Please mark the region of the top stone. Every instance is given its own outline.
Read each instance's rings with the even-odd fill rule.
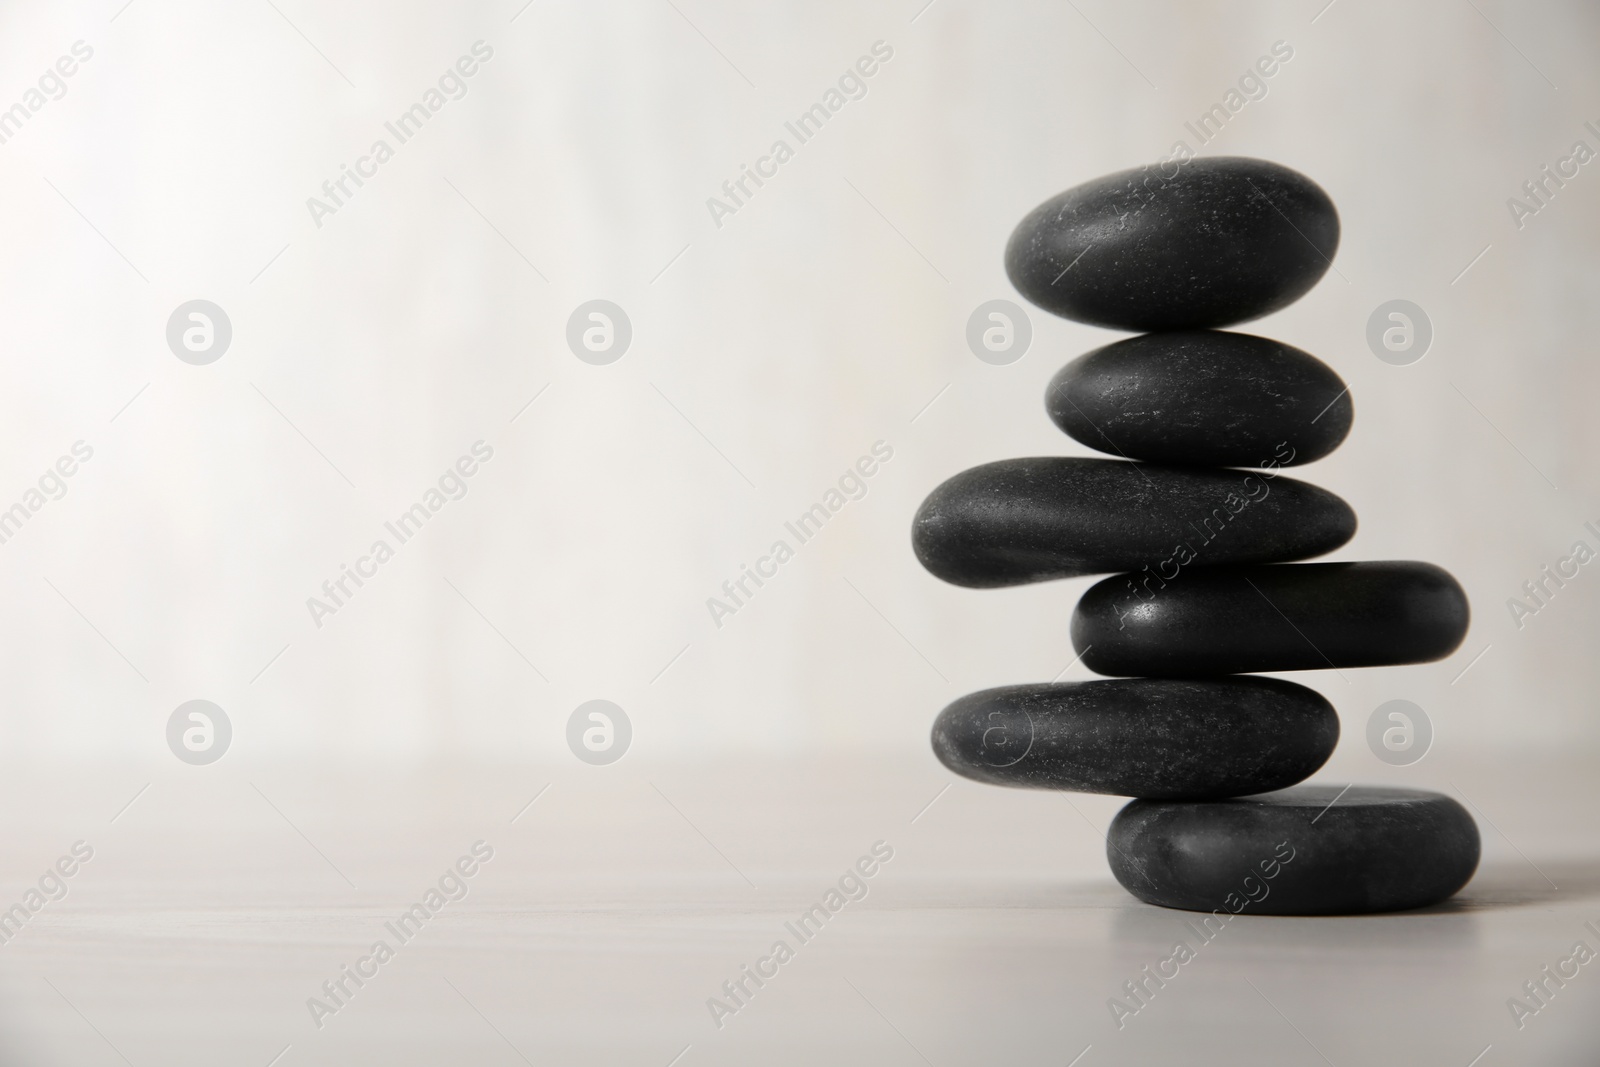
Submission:
[[[1287,306],[1314,286],[1330,265],[1339,242],[1339,220],[1331,200],[1319,186],[1296,171],[1268,161],[1239,157],[1213,157],[1169,162],[1115,173],[1067,190],[1038,206],[1021,221],[1008,242],[1004,260],[1012,284],[1030,301],[1049,312],[1092,325],[1136,331],[1214,328],[1257,318]]]

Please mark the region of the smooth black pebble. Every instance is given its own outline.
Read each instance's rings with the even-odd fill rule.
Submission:
[[[1314,286],[1331,264],[1340,236],[1339,219],[1330,197],[1305,175],[1269,161],[1239,157],[1215,157],[1121,171],[1069,189],[1034,208],[1017,227],[1006,246],[1005,265],[1013,285],[1032,303],[1056,314],[1088,324],[1138,331],[1208,328],[1254,319],[1287,306]]]
[[[1229,914],[1296,915],[1353,914],[1395,911],[1435,904],[1453,895],[1471,879],[1480,858],[1480,837],[1472,817],[1456,800],[1442,794],[1410,789],[1311,785],[1250,797],[1206,803],[1135,799],[1113,819],[1107,837],[1107,854],[1114,876],[1128,891],[1145,902],[1171,908]]]
[[[1314,773],[1330,757],[1339,737],[1339,720],[1331,704],[1312,689],[1278,679],[1243,677],[1211,680],[1132,679],[1005,686],[964,696],[946,707],[932,727],[933,750],[944,765],[959,774],[992,784],[1167,799],[1215,799],[1265,792],[1295,784]]]
[[[1161,463],[1230,466],[1283,466],[1314,461],[1332,452],[1347,437],[1354,410],[1346,385],[1329,366],[1304,351],[1278,341],[1243,333],[1197,330],[1142,335],[1099,348],[1065,365],[1052,380],[1046,394],[1047,413],[1072,438],[1102,452]]]
[[[1180,571],[1164,585],[1145,574],[1115,576],[1094,584],[1083,596],[1072,614],[1071,639],[1086,666],[1100,674],[1169,677],[1397,665],[1440,660],[1461,645],[1470,621],[1469,603],[1459,583],[1443,568],[1424,562],[1382,561],[1251,567],[1202,567]]]
[[[1286,478],[1224,470],[1203,470],[1087,458],[1040,457],[1003,460],[968,469],[941,484],[924,501],[913,522],[913,547],[921,563],[936,576],[963,587],[995,587],[1138,568],[1178,556],[1215,564],[1300,560],[1330,551],[1347,542],[1356,530],[1356,515],[1342,499],[1324,489]]]

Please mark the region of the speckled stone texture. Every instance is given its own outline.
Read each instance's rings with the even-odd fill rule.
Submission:
[[[1294,170],[1263,160],[1234,157],[1211,157],[1126,170],[1088,182],[1049,199],[1029,213],[1015,229],[1005,251],[1005,266],[1013,284],[1030,302],[1053,313],[1088,324],[1134,331],[1212,328],[1253,319],[1285,307],[1307,292],[1327,271],[1339,243],[1339,220],[1331,200],[1319,186]]]
[[[946,707],[933,725],[933,750],[946,767],[966,777],[994,784],[1165,799],[1217,799],[1289,787],[1314,773],[1331,755],[1340,734],[1334,707],[1315,691],[1289,682],[1266,678],[1227,678],[1211,680],[1132,679],[1005,686],[964,696]]]
[[[1312,785],[1251,797],[1207,803],[1135,799],[1117,814],[1107,834],[1107,855],[1114,875],[1129,892],[1151,904],[1193,911],[1218,912],[1224,921],[1236,914],[1279,915],[1355,914],[1403,910],[1435,904],[1454,894],[1472,877],[1480,858],[1480,836],[1466,808],[1446,795],[1411,789]]]
[[[1328,552],[1349,540],[1356,528],[1355,514],[1343,500],[1328,491],[1280,476],[1229,470],[1199,470],[1087,458],[1041,457],[1004,460],[971,468],[944,482],[926,498],[913,523],[913,547],[920,561],[933,574],[956,585],[994,587],[1152,566],[1167,570],[1192,564],[1254,563],[1303,559]]]
[[[1044,396],[1049,416],[1070,438],[1115,459],[1051,457],[1007,459],[964,470],[930,492],[913,520],[912,546],[926,570],[949,583],[982,589],[1122,570],[1088,588],[1071,615],[1071,639],[1084,665],[1110,680],[1003,686],[964,696],[946,707],[933,725],[932,746],[946,768],[985,784],[1136,796],[1117,816],[1108,835],[1108,857],[1120,883],[1148,903],[1211,913],[1190,926],[1202,943],[1237,914],[1313,915],[1401,910],[1441,902],[1470,880],[1479,859],[1479,833],[1465,809],[1446,796],[1409,790],[1297,785],[1324,765],[1340,738],[1338,716],[1320,693],[1261,673],[1436,661],[1460,647],[1471,619],[1466,595],[1447,571],[1419,562],[1297,563],[1343,546],[1357,530],[1355,513],[1336,494],[1282,475],[1283,468],[1327,457],[1345,440],[1355,415],[1346,385],[1332,368],[1291,344],[1221,328],[1280,310],[1307,292],[1330,266],[1341,236],[1339,218],[1328,195],[1307,177],[1273,162],[1215,156],[1143,167],[1092,180],[1045,201],[1018,224],[1005,250],[1006,271],[1022,296],[1040,308],[1086,324],[1143,333],[1090,351],[1058,370]]]
[[[1226,568],[1199,567],[1179,573],[1163,587],[1140,576],[1118,576],[1096,583],[1081,598],[1071,617],[1072,640],[1086,666],[1100,674],[1172,677],[1394,665],[1427,662],[1446,657],[1462,643],[1470,620],[1468,601],[1459,584],[1442,568],[1423,562],[1385,561]]]
[[[1286,466],[1314,461],[1332,452],[1347,437],[1354,411],[1345,382],[1325,363],[1291,345],[1248,334],[1217,331],[1176,331],[1133,337],[1089,352],[1063,367],[1052,380],[1046,394],[1047,411],[1055,424],[1077,441],[1105,453],[1162,463],[1225,466]]]

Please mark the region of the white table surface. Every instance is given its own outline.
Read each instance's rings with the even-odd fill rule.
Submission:
[[[0,1062],[8,1065],[529,1064],[963,1064],[1500,1065],[1600,1063],[1600,962],[1585,968],[1519,1031],[1505,1002],[1581,939],[1600,950],[1600,859],[1596,777],[1587,762],[1503,759],[1386,769],[1365,779],[1467,790],[1485,838],[1484,866],[1454,903],[1424,912],[1380,917],[1303,919],[1241,916],[1118,1030],[1106,1003],[1142,966],[1168,954],[1188,915],[1138,904],[1109,877],[1100,835],[1121,800],[994,789],[955,779],[910,749],[900,758],[714,764],[439,768],[427,771],[218,765],[13,770],[0,792],[6,847],[0,872],[0,908],[10,904],[78,839],[95,854],[0,952]],[[453,901],[317,1029],[305,1001],[384,933],[384,928],[480,838],[496,851]],[[879,839],[895,857],[723,1027],[714,1026],[706,999],[786,934],[785,927]],[[1319,780],[1343,782],[1339,760]]]

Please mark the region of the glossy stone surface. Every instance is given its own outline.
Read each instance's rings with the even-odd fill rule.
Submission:
[[[971,468],[944,482],[927,497],[913,521],[913,548],[926,569],[946,581],[969,587],[995,587],[1150,566],[1168,571],[1194,563],[1219,564],[1295,560],[1326,553],[1348,541],[1356,529],[1355,514],[1342,499],[1323,489],[1272,474],[1222,470],[1200,470],[1088,458],[1040,457],[1003,460]]]
[[[1073,187],[1038,206],[1017,225],[1004,256],[1008,276],[1021,294],[1041,308],[1084,323],[1140,332],[1217,327],[1253,319],[1283,308],[1307,292],[1327,270],[1339,244],[1339,219],[1328,194],[1304,175],[1269,161],[1237,157],[1212,157],[1122,171]]]
[[[1443,568],[1423,562],[1383,561],[1183,570],[1164,584],[1141,575],[1121,575],[1098,582],[1082,596],[1071,618],[1072,641],[1086,666],[1101,674],[1176,677],[1334,668],[1349,668],[1427,662],[1446,657],[1462,643],[1471,618],[1466,594]]]
[[[1359,914],[1409,909],[1441,902],[1462,888],[1473,875],[1480,857],[1480,837],[1472,817],[1460,803],[1443,794],[1405,789],[1309,785],[1258,796],[1206,803],[1137,799],[1118,812],[1107,834],[1107,855],[1116,879],[1138,899],[1166,907],[1219,914],[1201,933],[1238,914],[1279,915]]]
[[[1345,382],[1324,363],[1298,348],[1255,335],[1217,331],[1175,331],[1137,336],[1091,351],[1061,368],[1046,391],[1046,406],[1051,419],[1073,439],[1098,450],[1127,458],[1166,463],[1229,466],[1285,466],[1317,460],[1336,449],[1348,433],[1354,410]]]
[[[1325,763],[1339,739],[1339,722],[1333,707],[1314,690],[1278,679],[1242,677],[1208,680],[1133,679],[1004,686],[971,694],[951,703],[936,720],[932,735],[934,752],[946,767],[966,777],[993,784],[1168,799],[1216,799],[1280,789],[1305,779]]]

